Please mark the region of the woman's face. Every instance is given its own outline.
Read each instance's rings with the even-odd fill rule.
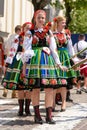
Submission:
[[[39,15],[38,13],[35,19],[36,25],[38,27],[42,27],[45,23],[45,15],[43,13],[39,13]]]
[[[64,21],[60,21],[58,24],[58,28],[65,28],[66,24],[66,20],[62,20]]]

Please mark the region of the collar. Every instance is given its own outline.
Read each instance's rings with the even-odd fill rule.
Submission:
[[[43,32],[43,28],[39,28],[34,31],[36,32],[41,32],[39,33]]]

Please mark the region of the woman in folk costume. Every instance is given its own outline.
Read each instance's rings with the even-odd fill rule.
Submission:
[[[14,42],[15,37],[16,35],[20,35],[21,31],[21,25],[16,25],[14,29],[15,31],[15,33],[11,34],[7,39],[5,42],[4,48],[5,52],[4,50],[5,54],[5,60],[7,56],[8,56],[9,52],[9,51],[11,47]],[[17,98],[17,91],[16,90],[12,90],[11,97],[13,98]],[[7,97],[8,91],[6,88],[4,88],[2,96]]]
[[[3,70],[4,64],[4,47],[3,43],[4,45],[4,40],[0,35],[0,79],[2,76],[3,71],[2,73]]]
[[[63,65],[69,68],[71,67],[70,57],[74,55],[74,50],[72,44],[70,32],[68,29],[65,29],[66,23],[66,18],[62,17],[63,16],[59,16],[55,18],[54,17],[53,29],[53,33],[56,40],[57,47],[59,58],[62,64]],[[59,86],[58,92],[62,93],[61,94],[62,100],[61,112],[64,111],[65,111],[66,105],[66,97],[67,91],[70,87],[72,83],[73,78],[77,76],[77,72],[76,72],[72,69],[71,69],[67,71],[66,72],[59,69],[58,68],[59,78],[60,78],[59,80],[59,84],[58,88]],[[74,63],[79,61],[77,57],[76,57],[72,59],[74,62]],[[56,94],[56,89],[55,92]]]
[[[58,82],[57,84],[58,75],[56,70],[55,63],[56,61],[57,66],[64,70],[66,70],[66,68],[62,66],[61,65],[58,55],[56,51],[56,44],[52,33],[48,28],[44,26],[46,18],[46,14],[45,11],[41,10],[37,10],[34,15],[34,20],[35,24],[34,29],[33,36],[34,37],[30,37],[31,43],[30,41],[30,47],[28,48],[32,48],[33,51],[34,49],[34,56],[30,60],[25,63],[24,67],[26,68],[25,79],[26,86],[30,86],[30,88],[32,91],[32,104],[34,108],[35,117],[34,118],[35,123],[38,123],[43,124],[43,121],[40,114],[39,107],[40,94],[40,90],[44,89],[45,91],[45,98],[46,116],[46,122],[50,124],[55,124],[55,122],[52,118],[52,113],[53,95],[53,88],[57,86]],[[30,51],[26,50],[26,54],[29,54]],[[23,47],[25,48],[27,46]],[[26,44],[22,44],[24,45]],[[52,52],[52,56],[51,54]],[[31,39],[32,38],[32,41]]]
[[[19,109],[18,116],[23,116],[24,108],[24,102],[25,104],[25,112],[26,116],[31,116],[31,113],[29,107],[30,107],[31,99],[31,91],[27,90],[19,90],[18,93],[18,97]],[[22,27],[22,31],[21,35],[23,39],[23,43],[26,42],[28,44],[28,37],[29,37],[32,35],[28,33],[31,28],[32,30],[33,25],[31,24],[33,23],[27,22],[25,23],[24,23]],[[23,80],[24,76],[23,74],[26,72],[22,72],[22,78]],[[29,47],[27,46],[29,45],[27,45],[25,49],[25,50],[23,48],[23,52],[24,51]],[[22,56],[22,60],[24,64],[24,60]],[[27,89],[29,88],[24,88]]]
[[[25,89],[28,89],[24,86],[23,81],[23,70],[22,72],[23,62],[24,62],[22,56],[23,58],[23,44],[24,36],[26,31],[30,29],[28,28],[33,25],[30,23],[25,23],[23,26],[23,31],[20,35],[16,35],[14,41],[14,42],[11,47],[10,50],[9,54],[6,59],[5,68],[6,66],[6,71],[3,79],[2,84],[4,87],[4,88],[12,90],[18,90],[18,96],[19,110],[18,115],[21,116],[23,115],[24,99],[25,101],[25,114],[27,115],[31,115],[30,112],[29,107],[31,99],[29,98],[31,98],[28,90]]]

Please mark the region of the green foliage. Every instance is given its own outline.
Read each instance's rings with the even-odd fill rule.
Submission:
[[[70,18],[68,22],[68,26],[70,29],[72,33],[87,33],[87,0],[64,0],[65,4],[66,12],[66,17]]]
[[[75,33],[87,33],[87,11],[82,9],[80,10],[73,10],[71,13],[71,19],[72,19],[70,23],[69,22],[69,27],[72,32]]]

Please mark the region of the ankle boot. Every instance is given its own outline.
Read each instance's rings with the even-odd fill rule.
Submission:
[[[69,102],[73,102],[73,101],[70,97],[70,91],[67,91],[66,101]]]
[[[52,107],[48,107],[47,109],[46,107],[46,123],[51,124],[55,124],[55,122],[52,118],[52,114],[51,116],[52,112]]]
[[[25,99],[25,112],[26,116],[31,116],[31,113],[29,107],[30,107],[31,99]]]
[[[43,124],[43,120],[42,120],[39,109],[39,105],[35,106],[34,107],[35,116],[34,119],[35,123],[42,124]]]
[[[19,106],[18,116],[23,116],[23,109],[24,103],[24,99],[20,99],[18,100]]]

